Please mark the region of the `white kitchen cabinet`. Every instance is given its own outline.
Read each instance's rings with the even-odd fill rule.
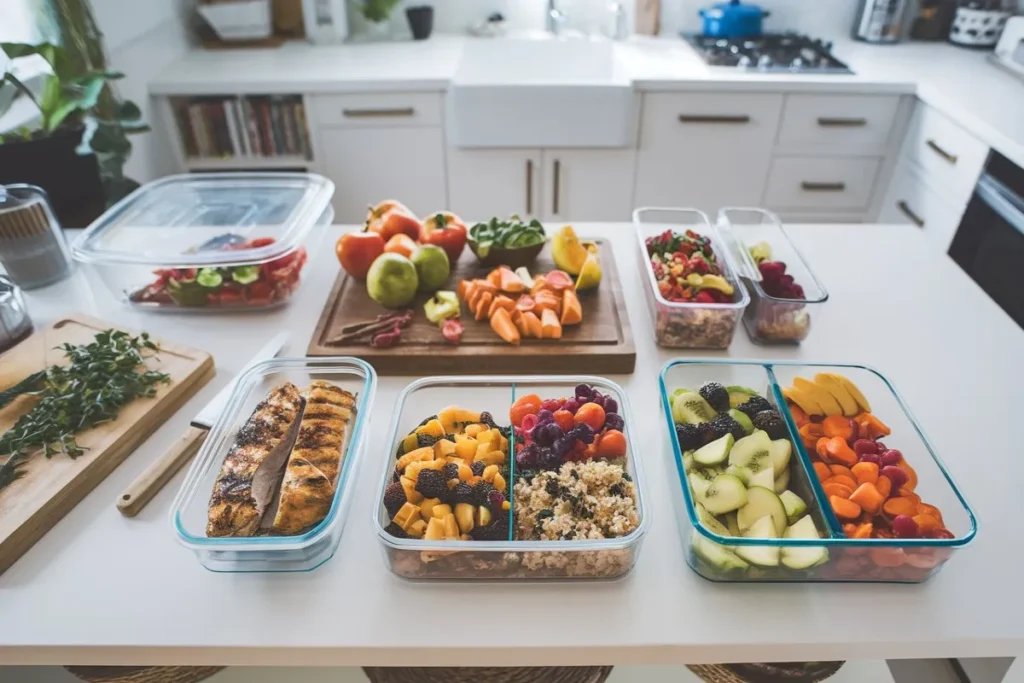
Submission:
[[[939,251],[943,253],[947,252],[957,228],[964,210],[965,204],[953,204],[942,195],[929,187],[909,163],[901,162],[895,171],[876,222],[881,223],[911,224],[922,230],[929,242]]]
[[[359,224],[365,221],[367,205],[389,198],[399,199],[418,215],[444,209],[448,203],[444,160],[445,152],[442,128],[438,127],[325,127],[318,130],[316,158],[323,173],[334,182],[336,187],[333,203],[336,223]]]
[[[789,152],[820,154],[824,152],[863,155],[884,153],[895,121],[900,103],[899,95],[851,95],[830,93],[821,95],[797,94],[787,96],[778,137],[778,147]]]
[[[776,157],[771,164],[770,175],[764,195],[764,205],[775,211],[790,209],[803,209],[820,212],[834,210],[844,211],[867,209],[881,167],[881,158],[809,157]]]
[[[543,164],[542,216],[544,220],[581,222],[586,221],[630,221],[633,207],[633,188],[635,153],[633,149],[545,149],[542,154]]]
[[[642,104],[640,140],[637,156],[634,198],[636,206],[683,206],[699,208],[712,215],[722,206],[757,206],[760,202],[770,167],[773,148],[783,105],[783,96],[779,94],[658,93],[645,95]]]
[[[448,176],[450,196],[449,209],[467,221],[474,222],[486,220],[493,216],[504,217],[514,214],[524,217],[541,215],[541,188],[543,180],[543,168],[541,151],[536,149],[470,149],[448,148]]]
[[[901,150],[903,158],[917,165],[923,172],[928,184],[936,188],[941,188],[944,195],[957,202],[967,202],[981,173],[990,150],[986,145],[964,129],[930,106],[919,101]]]

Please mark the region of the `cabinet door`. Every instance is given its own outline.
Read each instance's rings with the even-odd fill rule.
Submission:
[[[947,202],[944,196],[929,188],[921,177],[906,163],[900,163],[897,168],[890,183],[877,220],[878,223],[912,224],[921,229],[930,243],[938,250],[944,253],[948,250],[965,208],[964,204]]]
[[[493,216],[504,217],[514,214],[524,217],[541,215],[540,199],[543,172],[540,151],[533,149],[470,149],[448,148],[448,176],[450,192],[450,209],[468,222],[484,221]]]
[[[545,149],[543,153],[544,167],[543,215],[544,220],[581,222],[587,221],[622,222],[631,220],[635,154],[633,149]]]
[[[389,198],[398,199],[419,215],[443,209],[447,204],[447,193],[444,169],[444,145],[441,127],[395,128],[323,128],[319,129],[317,158],[325,173],[337,185],[333,201],[336,223],[359,224],[365,221],[367,205]]]
[[[783,96],[776,94],[749,94],[664,93],[644,95],[636,176],[635,199],[636,206],[672,206],[695,207],[713,215],[722,206],[757,206],[761,199],[769,169],[772,151],[783,103]]]

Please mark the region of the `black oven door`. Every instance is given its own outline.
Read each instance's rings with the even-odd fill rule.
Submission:
[[[1024,330],[1024,171],[1013,167],[1014,173],[994,175],[991,168],[980,179],[949,250],[949,256]]]

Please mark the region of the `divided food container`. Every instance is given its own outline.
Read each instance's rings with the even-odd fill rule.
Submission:
[[[777,362],[676,361],[666,364],[660,375],[660,390],[668,437],[677,477],[671,484],[673,501],[690,567],[701,576],[714,581],[746,581],[803,582],[816,581],[921,583],[937,572],[955,551],[969,543],[977,533],[974,515],[904,402],[884,376],[869,367],[853,365],[824,365]],[[802,498],[821,537],[818,541],[807,538],[748,538],[717,534],[698,522],[695,502],[684,469],[683,457],[672,416],[671,397],[676,389],[687,388],[695,391],[706,382],[714,381],[726,386],[739,385],[759,392],[782,413],[793,447],[788,488]],[[915,469],[918,480],[914,492],[926,503],[937,508],[950,538],[848,538],[812,466],[812,458],[800,437],[793,412],[789,410],[782,392],[798,377],[810,379],[818,373],[842,374],[855,384],[871,404],[871,414],[886,422],[892,433],[884,438],[887,448],[902,450],[905,461]],[[824,548],[827,553],[820,564],[802,569],[788,568],[784,562],[772,567],[751,565],[747,568],[735,567],[724,554],[720,563],[707,560],[719,547],[780,548],[783,558],[794,549]]]
[[[207,569],[220,572],[272,572],[313,570],[331,558],[339,543],[353,495],[352,487],[366,448],[367,431],[366,426],[376,387],[376,375],[372,367],[358,358],[344,357],[280,358],[265,360],[253,366],[242,374],[224,410],[192,464],[171,511],[171,522],[178,540],[193,551]],[[296,536],[208,537],[206,533],[209,503],[216,479],[239,431],[262,400],[274,389],[286,382],[292,382],[301,390],[315,380],[326,381],[356,396],[356,408],[342,444],[342,464],[335,483],[335,494],[328,515],[312,529]]]
[[[300,173],[220,173],[171,176],[146,184],[108,210],[85,231],[72,248],[73,258],[87,265],[116,298],[139,310],[166,311],[213,311],[262,309],[285,304],[301,285],[309,253],[314,252],[326,226],[332,222],[333,182],[319,175]]]
[[[724,349],[730,345],[738,322],[750,300],[747,291],[739,281],[725,241],[703,212],[693,209],[659,208],[641,208],[634,211],[633,218],[638,247],[639,271],[644,282],[643,288],[655,326],[655,336],[659,345],[670,348],[697,348]],[[657,280],[646,247],[646,240],[668,231],[684,234],[688,229],[709,238],[724,277],[735,289],[732,303],[673,302],[666,299],[659,290]]]
[[[779,218],[773,213],[758,208],[726,208],[719,211],[718,225],[730,247],[740,278],[749,294],[750,304],[744,312],[743,323],[751,340],[760,344],[792,344],[801,342],[810,332],[813,311],[828,299],[828,295],[811,270],[806,261],[791,241]],[[779,298],[768,294],[765,290],[761,273],[750,251],[751,246],[765,244],[770,248],[771,256],[768,260],[785,263],[787,275],[803,289],[804,297],[800,299]]]
[[[636,430],[626,394],[618,385],[599,377],[554,377],[423,378],[410,384],[400,396],[385,449],[375,455],[381,469],[380,485],[373,513],[386,564],[396,575],[410,579],[607,579],[625,575],[634,565],[650,520],[645,501],[646,491],[640,459],[633,448]],[[424,421],[448,406],[489,412],[501,428],[510,425],[509,410],[518,397],[536,393],[543,398],[573,396],[575,385],[587,383],[602,393],[615,399],[624,420],[628,448],[625,458],[625,469],[634,483],[639,524],[631,533],[619,538],[551,541],[539,540],[515,541],[515,526],[510,524],[509,540],[499,541],[453,540],[436,541],[395,537],[384,529],[391,521],[383,503],[384,491],[394,480],[397,452],[402,439]],[[506,497],[514,504],[513,490],[518,477],[514,456],[509,456],[510,473]],[[510,453],[515,453],[515,433],[510,440]]]

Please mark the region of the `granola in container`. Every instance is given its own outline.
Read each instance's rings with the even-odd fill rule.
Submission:
[[[749,302],[748,291],[740,285],[722,241],[704,213],[693,209],[643,208],[634,211],[634,224],[637,235],[641,277],[646,281],[645,292],[654,322],[656,339],[659,345],[670,348],[727,348],[731,342],[743,310]]]

